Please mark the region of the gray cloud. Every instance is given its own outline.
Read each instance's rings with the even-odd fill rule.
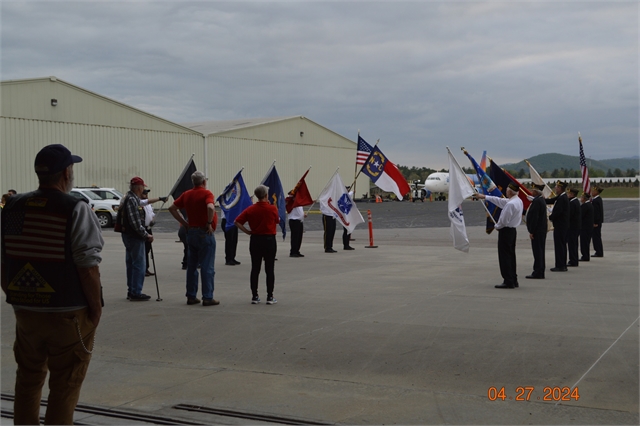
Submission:
[[[446,166],[446,144],[456,153],[461,145],[478,157],[484,149],[497,163],[515,161],[548,151],[577,155],[577,131],[582,131],[586,155],[598,159],[638,155],[638,3],[629,2],[531,2],[211,2],[66,2],[2,2],[2,79],[54,76],[176,122],[301,114],[353,140],[358,129],[371,144],[380,137],[382,150],[396,163],[440,168]]]

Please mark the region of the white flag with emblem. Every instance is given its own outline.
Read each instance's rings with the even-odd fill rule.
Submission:
[[[469,249],[469,241],[467,236],[465,223],[461,205],[464,200],[474,194],[474,189],[463,171],[447,147],[449,158],[449,175],[450,179],[448,204],[449,216],[451,223],[450,231],[455,249],[468,253]]]
[[[338,222],[346,229],[348,233],[352,233],[357,224],[365,222],[363,218],[352,199],[347,192],[339,173],[336,172],[319,196],[318,199],[324,211],[331,211]]]

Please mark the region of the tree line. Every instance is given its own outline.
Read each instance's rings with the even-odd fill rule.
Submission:
[[[417,167],[413,166],[410,168],[407,166],[398,165],[398,168],[406,180],[410,182],[418,180],[422,183],[426,180],[429,175],[436,172],[448,172],[447,169],[436,170],[428,167]],[[639,172],[633,168],[624,171],[619,168],[613,170],[609,169],[606,172],[602,170],[589,168],[589,176],[594,178],[611,177],[635,177]],[[569,169],[562,168],[551,171],[552,172],[545,171],[540,174],[542,178],[578,178],[582,175],[580,169]],[[506,170],[516,178],[530,178],[528,169],[522,168],[518,170]],[[470,167],[462,167],[463,171],[468,174],[472,174],[476,171]]]

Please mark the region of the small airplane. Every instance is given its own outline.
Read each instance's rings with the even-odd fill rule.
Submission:
[[[429,175],[423,184],[420,184],[419,181],[415,181],[410,184],[412,188],[412,195],[414,200],[428,198],[433,194],[435,195],[435,200],[446,200],[446,195],[449,191],[449,173],[445,172],[437,172]],[[466,175],[472,185],[478,188],[480,184],[478,176],[475,173]],[[486,151],[484,151],[481,162],[481,167],[486,171]]]

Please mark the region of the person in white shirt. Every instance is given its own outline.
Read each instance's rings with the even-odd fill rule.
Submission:
[[[161,197],[149,199],[148,196],[150,189],[145,189],[142,194],[140,200],[140,204],[143,208],[145,212],[145,217],[144,224],[145,228],[150,235],[152,234],[152,227],[155,223],[154,219],[156,215],[151,204],[160,201],[166,202],[168,198],[166,197]],[[151,249],[151,242],[145,240],[146,264],[146,269],[145,276],[150,276],[155,275],[155,272],[150,272],[149,268],[150,264],[149,259],[149,253]]]
[[[502,198],[480,194],[474,194],[474,199],[484,199],[502,209],[499,220],[494,227],[499,232],[498,241],[498,250],[499,262],[501,274],[504,280],[502,284],[496,285],[495,288],[512,288],[520,286],[517,279],[516,254],[515,250],[517,235],[516,227],[521,223],[523,211],[523,204],[518,195],[518,186],[510,182],[506,192],[507,198]]]
[[[304,211],[302,206],[293,207],[292,211],[288,214],[289,220],[289,225],[291,233],[290,238],[291,249],[290,250],[290,257],[304,257],[304,255],[300,253],[300,249],[304,230],[304,226],[303,223],[304,219],[307,215]]]

